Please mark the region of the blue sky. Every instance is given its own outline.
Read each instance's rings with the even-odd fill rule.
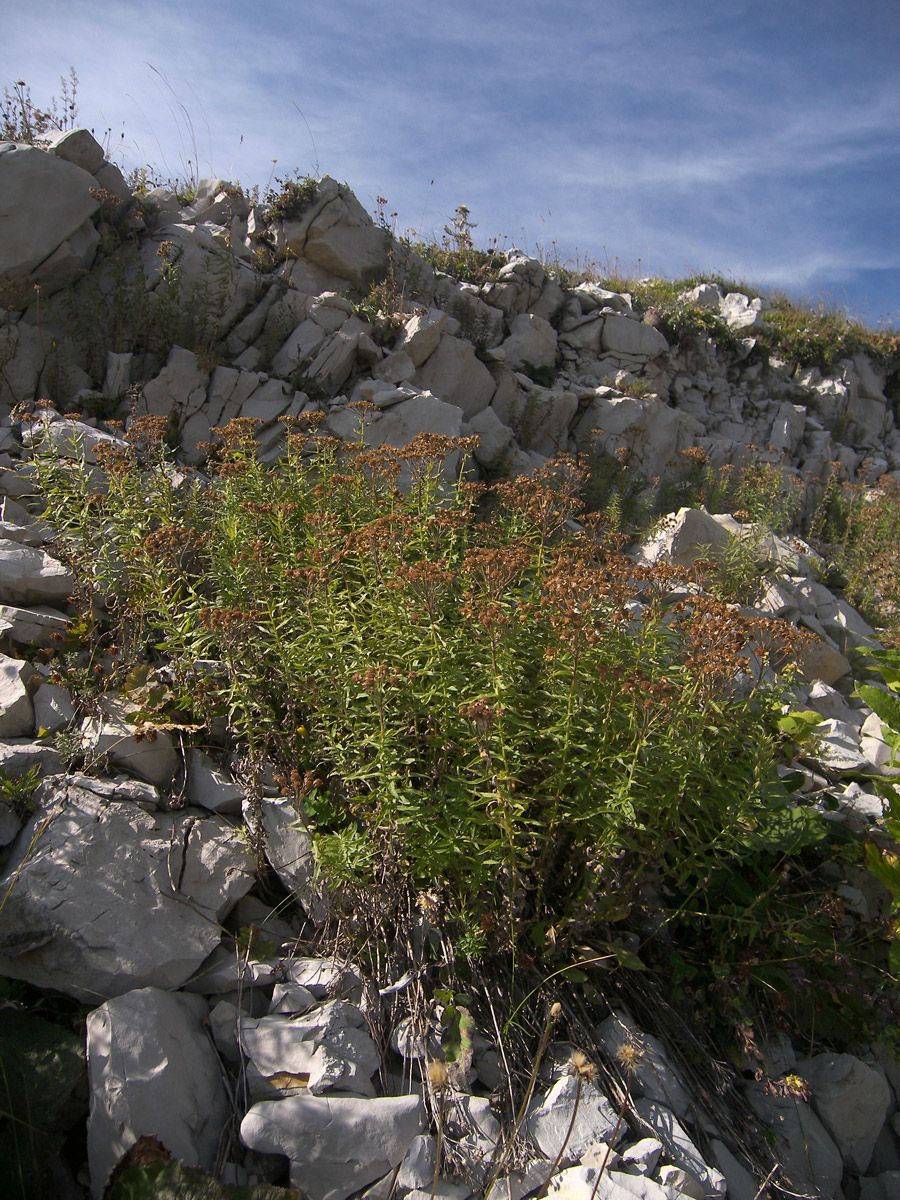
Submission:
[[[468,205],[480,245],[500,236],[501,244],[671,276],[710,270],[847,308],[871,322],[900,326],[900,5],[894,0],[678,0],[393,0],[331,0],[107,1],[38,0],[6,8],[0,52],[0,87],[24,78],[38,104],[59,93],[59,76],[76,68],[81,122],[108,136],[120,166],[150,163],[164,175],[216,175],[265,188],[273,176],[320,171],[347,181],[370,212],[384,195],[399,230],[438,235],[458,204]]]

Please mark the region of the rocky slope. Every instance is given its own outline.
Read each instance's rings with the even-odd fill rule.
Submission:
[[[551,1018],[536,1038],[543,1058],[512,1151],[500,1030],[470,1030],[468,1070],[446,1080],[427,1063],[441,1053],[433,1001],[413,978],[372,978],[356,963],[316,955],[310,930],[325,919],[312,882],[309,840],[277,786],[262,792],[173,730],[141,730],[131,697],[109,691],[92,710],[50,677],[46,654],[77,611],[68,603],[76,582],[42,520],[32,455],[90,462],[121,435],[109,419],[165,418],[181,471],[202,470],[210,431],[234,419],[253,419],[260,456],[277,463],[283,448],[284,418],[324,413],[323,428],[337,438],[352,439],[358,414],[348,406],[362,400],[374,406],[365,424],[366,444],[404,446],[417,434],[476,435],[475,464],[490,477],[531,473],[558,451],[598,464],[624,459],[648,491],[657,479],[680,478],[699,447],[715,472],[752,461],[772,463],[808,515],[832,478],[871,483],[900,468],[895,392],[874,359],[858,352],[827,374],[759,351],[766,302],[703,283],[683,304],[714,313],[732,335],[722,344],[696,332],[670,345],[654,313],[590,281],[566,287],[538,261],[512,250],[488,282],[474,284],[440,273],[368,216],[345,185],[287,185],[280,203],[261,208],[223,180],[204,180],[186,205],[164,188],[133,196],[86,129],[53,136],[43,147],[0,144],[0,273],[6,314],[0,328],[0,976],[30,985],[4,1002],[7,1102],[46,1136],[46,1161],[29,1195],[102,1196],[115,1165],[142,1138],[157,1137],[175,1160],[213,1172],[229,1187],[278,1178],[287,1157],[291,1186],[311,1200],[550,1193],[608,1200],[751,1199],[774,1167],[769,1186],[785,1195],[885,1199],[900,1190],[900,1069],[883,1044],[856,1045],[848,1053],[759,1037],[764,1070],[737,1070],[719,1112],[675,1048],[653,1037],[652,1012],[597,1011],[582,1031],[603,1069],[572,1056]],[[684,509],[632,549],[636,560],[689,565],[731,537],[753,546],[766,586],[750,610],[811,633],[789,703],[819,716],[816,739],[784,771],[800,778],[803,803],[883,848],[891,846],[879,784],[895,775],[889,731],[855,691],[877,633],[823,578],[822,563],[798,538],[781,538],[747,520]],[[891,894],[862,866],[834,867],[851,932],[856,921],[889,918]],[[69,997],[90,1009],[86,1019],[87,1108],[75,1039],[33,1014],[37,995]],[[275,912],[254,891],[259,865],[242,837],[242,820],[262,822],[267,862],[297,903]],[[39,1073],[28,1038],[46,1037],[75,1063],[63,1084]],[[33,1110],[45,1085],[64,1089],[45,1126]],[[22,1155],[15,1117],[5,1131],[7,1154]]]

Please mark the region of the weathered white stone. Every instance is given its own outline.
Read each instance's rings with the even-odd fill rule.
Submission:
[[[421,392],[406,400],[394,403],[383,412],[367,416],[364,431],[364,445],[371,447],[385,444],[399,448],[407,445],[420,433],[435,433],[450,437],[460,437],[463,415],[460,409],[427,392]],[[359,438],[359,417],[355,411],[340,409],[330,413],[325,428],[335,436],[351,441]],[[455,478],[459,460],[458,452],[454,452],[445,460],[444,475],[448,478]]]
[[[200,819],[190,813],[148,813],[106,785],[107,796],[88,790],[94,782],[78,776],[74,783],[48,779],[34,796],[39,805],[12,850],[0,888],[1,895],[18,875],[4,910],[5,930],[18,936],[18,954],[8,941],[0,973],[88,1001],[102,999],[142,986],[180,987],[220,941],[219,923],[236,899],[253,885],[253,859],[234,829],[216,816]]]
[[[558,342],[563,346],[567,347],[583,355],[595,358],[599,357],[604,318],[598,312],[565,321],[561,327],[562,332]]]
[[[392,1171],[401,1163],[414,1138],[420,1133],[423,1117],[421,1099],[415,1096],[369,1099],[300,1095],[277,1101],[264,1101],[253,1105],[241,1123],[241,1138],[247,1146],[260,1152],[284,1154],[289,1158],[291,1186],[302,1190],[308,1200],[341,1200]]]
[[[4,654],[0,654],[0,738],[14,738],[32,734],[34,730],[34,716],[32,702],[25,684],[33,672],[28,662],[12,658]]]
[[[642,1138],[630,1146],[621,1153],[621,1169],[641,1175],[653,1175],[664,1148],[661,1142],[654,1138]]]
[[[36,282],[48,293],[63,286],[91,264],[100,238],[90,219],[99,207],[99,201],[90,191],[96,185],[92,175],[75,164],[30,146],[18,146],[0,155],[0,223],[4,231],[0,243],[0,276],[6,276],[13,283]]]
[[[670,1189],[680,1196],[687,1197],[691,1200],[706,1200],[706,1191],[696,1178],[681,1167],[668,1164],[660,1168],[657,1175],[658,1182],[665,1188]]]
[[[215,812],[227,813],[240,811],[245,794],[244,788],[234,782],[225,770],[217,765],[210,757],[200,750],[192,749],[188,756],[188,774],[187,781],[189,802],[193,805]]]
[[[301,322],[288,337],[272,361],[271,368],[274,374],[289,377],[299,370],[315,356],[326,340],[327,335],[321,325],[310,319]]]
[[[138,707],[111,693],[100,698],[98,715],[86,718],[82,726],[82,735],[86,753],[94,757],[107,754],[112,762],[156,785],[166,786],[171,783],[178,765],[178,757],[170,735],[165,731],[153,731],[149,736],[132,719]]]
[[[7,804],[4,800],[0,799],[0,847],[5,847],[15,838],[22,824],[23,818]]]
[[[724,298],[723,292],[717,285],[710,283],[701,283],[695,287],[679,294],[678,299],[680,303],[718,310]]]
[[[441,338],[441,332],[447,321],[446,314],[438,309],[430,309],[424,313],[417,313],[408,319],[395,344],[395,351],[401,351],[409,357],[417,368],[421,366],[437,348]]]
[[[540,388],[528,381],[513,397],[506,396],[496,404],[492,403],[491,407],[503,421],[511,427],[523,449],[533,451],[545,457],[551,457],[567,447],[569,425],[578,410],[578,398],[573,392]]]
[[[359,333],[349,333],[339,330],[328,339],[310,365],[308,372],[310,379],[325,392],[332,393],[338,390],[350,375],[355,365],[359,341]]]
[[[724,1197],[727,1189],[725,1178],[719,1171],[705,1163],[699,1151],[672,1112],[662,1105],[648,1099],[636,1099],[635,1110],[663,1144],[666,1155],[675,1165],[681,1167],[700,1182],[707,1198]]]
[[[36,454],[49,453],[64,458],[91,463],[96,462],[96,451],[99,446],[112,446],[125,450],[128,444],[124,440],[79,421],[65,418],[47,423],[39,422],[23,432],[23,443],[31,446]]]
[[[416,365],[404,350],[389,354],[384,358],[372,369],[372,375],[376,380],[394,384],[401,383],[412,379],[416,371]]]
[[[318,1006],[300,1016],[273,1014],[258,1019],[243,1017],[240,1021],[240,1042],[249,1060],[248,1077],[255,1094],[267,1098],[276,1098],[305,1078],[305,1087],[314,1096],[331,1089],[368,1097],[376,1095],[370,1078],[380,1065],[380,1056],[365,1026],[365,1018],[357,1006],[337,999]]]
[[[695,509],[685,507],[661,519],[654,534],[640,543],[633,552],[636,559],[644,563],[666,562],[681,566],[688,566],[698,560],[726,549],[731,538],[727,530],[703,509]]]
[[[124,395],[130,386],[133,361],[133,355],[129,353],[117,353],[110,351],[107,355],[107,366],[103,386],[103,395],[108,399],[116,399]]]
[[[858,727],[842,721],[827,718],[815,727],[816,744],[814,752],[815,758],[824,766],[831,770],[844,771],[864,770],[868,764],[865,756],[860,749],[860,735]]]
[[[182,347],[176,346],[170,352],[166,365],[153,380],[144,385],[142,393],[144,412],[169,417],[174,411],[181,417],[186,417],[197,411],[205,401],[209,382],[209,373],[201,368],[194,353]]]
[[[759,1200],[759,1184],[747,1168],[737,1160],[728,1148],[719,1139],[712,1139],[711,1145],[716,1164],[725,1177],[728,1189],[727,1193],[729,1200]]]
[[[535,368],[550,368],[555,364],[556,358],[557,337],[556,332],[547,320],[530,313],[523,313],[513,318],[510,335],[491,353],[515,369],[530,367]]]
[[[0,539],[0,601],[6,604],[23,605],[59,602],[68,598],[74,586],[75,580],[69,569],[38,547],[31,547],[6,539]]]
[[[20,777],[35,768],[41,777],[58,774],[63,771],[63,762],[54,745],[44,738],[38,740],[16,739],[0,742],[0,771],[11,777]]]
[[[798,1072],[810,1085],[813,1107],[834,1140],[846,1165],[861,1175],[867,1171],[875,1143],[888,1114],[891,1103],[890,1089],[883,1071],[879,1067],[867,1064],[851,1054],[824,1053],[798,1062]]]
[[[38,383],[49,349],[47,336],[41,330],[20,320],[17,324],[8,325],[2,330],[3,348],[3,367],[0,373],[0,402],[10,407],[37,399]]]
[[[104,160],[104,151],[88,129],[81,127],[71,129],[50,131],[41,138],[41,148],[79,167],[92,175],[99,169]]]
[[[823,1200],[832,1200],[837,1195],[844,1169],[841,1154],[831,1137],[808,1103],[793,1097],[766,1096],[761,1085],[749,1084],[746,1089],[748,1100],[757,1114],[773,1132],[776,1138],[775,1157],[781,1168],[778,1182],[796,1194],[819,1197]]]
[[[37,690],[32,699],[35,729],[39,731],[43,729],[51,733],[66,728],[75,720],[76,712],[69,690],[57,684],[45,682]]]
[[[832,685],[850,673],[851,667],[849,660],[827,640],[821,640],[810,645],[801,647],[796,656],[801,675],[804,681],[811,682],[818,679]],[[810,627],[810,618],[802,617],[800,622],[801,626]]]
[[[596,398],[573,425],[573,433],[580,447],[586,450],[594,443],[611,454],[623,448],[629,451],[628,463],[649,480],[664,475],[665,470],[676,460],[678,451],[694,443],[700,427],[696,419],[669,407],[655,397],[638,398],[618,395],[610,388],[601,387],[596,390]]]
[[[607,1168],[600,1176],[601,1166],[592,1164],[570,1167],[555,1174],[548,1189],[548,1195],[563,1200],[678,1200],[678,1195],[673,1189],[665,1187],[649,1178]]]
[[[332,958],[292,958],[287,972],[293,982],[305,988],[316,998],[337,997],[357,1001],[361,995],[362,979],[353,967]]]
[[[765,322],[761,313],[770,306],[759,298],[750,301],[744,293],[728,293],[721,302],[719,308],[720,314],[732,329],[744,330],[748,332],[765,328]]]
[[[94,178],[98,186],[111,193],[120,201],[127,201],[133,195],[121,170],[114,164],[105,160],[94,173]]]
[[[664,1104],[682,1118],[687,1117],[690,1106],[690,1097],[684,1085],[669,1062],[662,1044],[652,1036],[641,1032],[626,1012],[618,1012],[605,1020],[595,1031],[610,1056],[614,1058],[624,1045],[636,1047],[642,1051],[634,1070],[632,1087],[633,1093]]]
[[[180,1162],[213,1171],[230,1109],[218,1059],[204,1026],[208,1008],[202,997],[171,993],[152,986],[128,992],[94,1010],[87,1018],[87,1056],[92,1107],[88,1121],[88,1156],[93,1197],[101,1197],[110,1173],[120,1158],[142,1135],[156,1136]]]
[[[576,1163],[592,1145],[601,1141],[609,1143],[618,1125],[617,1114],[608,1100],[593,1082],[582,1082],[574,1125],[568,1135],[579,1089],[579,1082],[573,1075],[567,1075],[557,1081],[544,1097],[533,1102],[525,1123],[526,1130],[542,1154],[552,1161],[564,1145],[562,1165]]]
[[[470,419],[469,425],[471,432],[479,438],[479,445],[474,452],[475,459],[482,465],[489,465],[497,461],[509,447],[514,437],[513,431],[499,419],[493,408],[490,406]]]
[[[319,182],[315,207],[298,252],[313,263],[336,276],[360,284],[367,284],[386,270],[391,239],[387,232],[374,224],[369,215],[348,188],[325,175]]]
[[[609,314],[604,321],[601,337],[602,348],[607,352],[653,358],[668,352],[668,344],[664,336],[652,326],[625,316]]]
[[[494,381],[489,371],[477,358],[471,344],[444,333],[441,338],[439,345],[418,370],[414,380],[417,386],[432,393],[448,404],[461,408],[464,419],[469,419],[489,405],[494,389]]]
[[[295,896],[310,916],[316,917],[322,914],[323,909],[314,884],[315,866],[311,837],[302,814],[290,799],[261,799],[258,810],[264,837],[264,851],[268,861],[284,884]],[[245,799],[243,803],[245,818],[249,823],[255,820],[256,807]]]
[[[259,384],[241,407],[240,416],[258,421],[265,425],[275,421],[278,417],[286,412],[295,394],[293,388],[282,380],[273,378]]]

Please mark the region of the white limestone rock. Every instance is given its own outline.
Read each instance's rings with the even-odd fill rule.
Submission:
[[[573,433],[580,447],[586,450],[594,443],[611,455],[623,448],[629,451],[629,465],[634,467],[648,480],[664,475],[666,468],[676,460],[679,450],[693,444],[701,428],[696,419],[669,407],[657,398],[650,396],[642,398],[618,395],[611,388],[602,386],[596,389],[595,398],[573,425]],[[654,332],[649,326],[641,326],[634,322],[626,322]]]
[[[512,396],[504,386],[504,395],[492,401],[491,407],[501,420],[512,428],[522,448],[549,458],[567,447],[570,423],[578,411],[578,398],[573,392],[538,387],[525,377],[519,375],[520,387]]]
[[[711,1145],[716,1164],[726,1178],[729,1200],[759,1200],[759,1185],[751,1173],[720,1140],[712,1138]]]
[[[23,443],[31,446],[36,454],[47,454],[93,464],[96,460],[96,451],[99,446],[112,446],[124,451],[129,447],[126,441],[78,420],[64,418],[46,423],[38,422],[23,432]]]
[[[182,1163],[214,1171],[221,1140],[231,1112],[219,1062],[204,1025],[209,1008],[202,997],[171,993],[152,986],[127,992],[96,1009],[87,1017],[87,1053],[91,1106],[88,1122],[88,1151],[92,1196],[100,1197],[116,1162],[143,1135],[155,1136]]]
[[[469,423],[470,431],[479,438],[479,444],[474,453],[475,460],[482,465],[490,465],[496,462],[508,449],[514,438],[513,431],[499,419],[491,406],[474,416]]]
[[[717,1169],[706,1164],[698,1149],[669,1108],[650,1100],[638,1098],[635,1102],[635,1110],[663,1144],[666,1156],[675,1165],[682,1168],[700,1182],[706,1197],[710,1200],[725,1196],[727,1189],[725,1178]]]
[[[92,175],[75,164],[31,146],[6,146],[0,156],[0,225],[4,229],[0,243],[0,274],[15,284],[39,284],[46,294],[58,290],[91,264],[100,240],[91,219],[99,207],[99,199],[90,192],[96,185]]]
[[[633,551],[634,557],[640,562],[649,564],[665,562],[680,566],[688,566],[698,560],[726,549],[731,538],[727,529],[704,510],[684,507],[661,518],[654,534],[640,543]]]
[[[653,358],[668,353],[669,347],[664,335],[652,326],[623,315],[609,314],[604,321],[601,337],[602,350],[613,353]]]
[[[533,1101],[524,1126],[532,1140],[544,1156],[552,1161],[565,1144],[561,1165],[575,1164],[597,1141],[609,1143],[618,1125],[617,1114],[607,1098],[593,1082],[582,1082],[575,1122],[566,1140],[575,1107],[579,1081],[573,1075],[566,1075],[557,1081],[541,1100]]]
[[[13,847],[0,886],[0,895],[16,880],[4,910],[5,947],[0,958],[0,973],[88,1001],[111,997],[140,986],[180,987],[220,942],[219,922],[253,883],[253,858],[233,828],[218,817],[199,818],[191,813],[149,813],[131,801],[129,791],[81,777],[60,777],[47,779],[35,795],[37,808]]]
[[[501,345],[490,353],[514,369],[539,368],[552,368],[556,362],[557,334],[549,322],[531,313],[522,313],[512,320],[510,334]]]
[[[70,694],[66,688],[50,682],[43,682],[32,698],[34,713],[34,722],[36,731],[45,730],[51,734],[67,727],[75,720],[76,711]]]
[[[781,1168],[778,1181],[794,1193],[832,1200],[837,1196],[844,1170],[844,1165],[839,1149],[809,1104],[797,1098],[766,1095],[761,1085],[751,1083],[746,1086],[747,1101],[776,1137],[774,1155]]]
[[[691,289],[680,293],[678,297],[679,302],[685,304],[703,308],[718,310],[724,298],[724,294],[719,286],[711,283],[702,283]]]
[[[376,1095],[370,1078],[381,1064],[380,1056],[367,1030],[364,1014],[348,1001],[336,1000],[317,1006],[300,1016],[272,1014],[257,1019],[246,1017],[240,1018],[240,1043],[248,1059],[248,1078],[255,1095],[267,1098],[277,1098],[305,1077],[305,1087],[312,1096],[332,1089],[367,1097]]]
[[[438,346],[441,339],[441,332],[447,322],[446,314],[439,309],[430,309],[426,312],[415,314],[407,320],[394,346],[395,351],[405,353],[411,360],[416,368],[421,367]]]
[[[624,1045],[636,1047],[642,1052],[634,1069],[633,1094],[663,1103],[683,1119],[689,1115],[690,1097],[683,1083],[669,1062],[665,1051],[658,1039],[639,1030],[626,1012],[618,1012],[605,1020],[596,1030],[597,1036],[613,1059]]]
[[[302,1190],[307,1200],[342,1200],[397,1168],[422,1127],[423,1113],[421,1098],[410,1096],[371,1099],[299,1095],[278,1101],[265,1101],[254,1104],[241,1123],[240,1136],[247,1147],[261,1152],[283,1154],[289,1158],[291,1186]]]
[[[245,795],[245,789],[236,783],[225,770],[219,766],[205,753],[197,749],[191,749],[188,755],[188,774],[187,779],[188,797],[190,804],[213,812],[228,813],[240,811]]]
[[[0,377],[0,403],[10,407],[36,399],[39,380],[47,355],[47,350],[40,330],[24,321],[13,324],[7,324],[2,333],[4,365]]]
[[[182,347],[174,346],[169,355],[166,365],[155,378],[145,384],[142,392],[143,409],[146,413],[169,417],[174,411],[183,419],[198,411],[205,401],[210,378],[209,373],[200,367],[196,354]]]
[[[417,392],[409,398],[393,404],[384,411],[366,416],[363,442],[369,447],[385,444],[399,448],[407,445],[420,433],[434,433],[453,438],[461,435],[463,416],[461,409],[445,402],[429,392]],[[331,411],[324,427],[326,431],[344,440],[357,440],[359,435],[359,417],[355,411],[344,408]],[[459,452],[452,452],[445,461],[443,473],[446,479],[455,479],[459,461]],[[402,472],[399,481],[401,487],[405,484]],[[411,386],[404,383],[403,388]]]
[[[306,827],[303,816],[292,800],[285,798],[260,800],[259,815],[262,826],[264,853],[271,867],[311,917],[316,920],[323,915],[324,909],[315,884],[315,861],[312,848],[312,838]],[[246,798],[243,802],[245,819],[250,823],[255,819],[255,808]]]
[[[600,1176],[601,1166],[592,1164],[570,1167],[555,1174],[551,1181],[547,1195],[562,1200],[680,1200],[677,1192],[649,1178],[607,1168]]]
[[[82,725],[82,736],[85,753],[94,758],[106,754],[112,762],[155,785],[168,786],[173,780],[179,761],[171,736],[165,731],[145,732],[133,719],[137,706],[110,692],[98,700],[98,714],[85,719]]]
[[[7,539],[0,539],[0,602],[5,604],[22,605],[53,603],[66,600],[74,588],[75,579],[70,570],[39,547],[32,547]]]
[[[654,1173],[664,1148],[661,1142],[654,1138],[642,1138],[623,1151],[621,1155],[621,1166],[624,1171],[641,1175],[650,1176]]]
[[[0,653],[0,738],[15,738],[33,734],[34,730],[34,715],[32,703],[26,684],[33,672],[28,663]]]
[[[50,153],[75,165],[92,175],[100,168],[104,161],[104,151],[88,129],[81,127],[64,130],[52,130],[41,138],[41,147]]]
[[[447,404],[460,408],[465,419],[469,419],[487,407],[493,394],[495,385],[492,376],[484,364],[479,361],[471,344],[444,332],[437,348],[417,371],[414,381],[418,387],[435,395]]]
[[[860,732],[858,727],[843,721],[827,718],[814,728],[816,744],[812,754],[821,765],[829,769],[839,771],[864,771],[869,764],[860,747]]]
[[[388,253],[392,239],[388,233],[375,224],[351,191],[325,175],[319,182],[313,214],[303,236],[299,251],[308,260],[331,274],[364,286],[383,273],[388,268]]]
[[[850,1054],[823,1053],[798,1063],[797,1072],[810,1084],[812,1105],[836,1144],[846,1165],[860,1174],[866,1174],[873,1150],[892,1103],[890,1089],[882,1069],[876,1065],[871,1065]]]
[[[308,368],[309,379],[326,394],[332,394],[340,389],[352,372],[356,362],[359,345],[360,332],[347,332],[340,330],[330,336]]]

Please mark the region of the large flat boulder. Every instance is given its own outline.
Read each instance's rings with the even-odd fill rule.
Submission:
[[[308,1200],[343,1200],[398,1167],[422,1126],[422,1103],[415,1095],[374,1099],[349,1097],[300,1095],[277,1101],[264,1101],[253,1105],[242,1122],[240,1131],[243,1142],[250,1148],[265,1153],[285,1154],[290,1160],[290,1186],[301,1189]]]
[[[17,284],[39,284],[46,293],[58,290],[91,264],[99,241],[99,235],[91,220],[99,205],[99,199],[90,192],[97,184],[92,175],[73,163],[30,146],[10,144],[0,152],[0,226],[4,230],[0,242],[0,275]]]
[[[220,943],[219,922],[253,884],[253,858],[233,827],[215,815],[204,818],[185,810],[172,814],[146,811],[133,802],[130,791],[105,785],[92,792],[93,781],[81,776],[48,778],[34,796],[37,808],[12,848],[0,886],[0,896],[9,893],[0,924],[0,975],[21,979],[91,1003],[143,987],[179,988]]]
[[[16,605],[54,603],[66,600],[74,588],[75,578],[68,568],[38,547],[33,547],[8,539],[0,539],[0,603]]]
[[[182,1163],[213,1171],[230,1108],[219,1060],[206,1028],[208,1005],[201,996],[169,993],[156,987],[131,991],[97,1008],[87,1017],[87,1051],[91,1105],[88,1127],[88,1155],[93,1196],[101,1197],[112,1168],[141,1136],[155,1136]]]

